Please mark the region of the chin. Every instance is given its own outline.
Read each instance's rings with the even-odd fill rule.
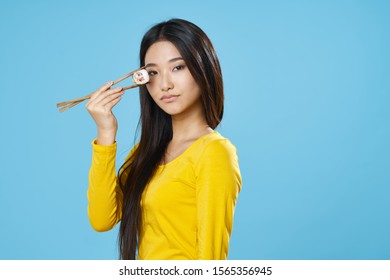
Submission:
[[[178,110],[163,110],[168,114],[172,116],[179,115],[184,111]]]
[[[180,114],[183,112],[183,109],[181,108],[176,107],[178,106],[166,106],[166,104],[163,105],[165,106],[160,106],[161,109],[166,113],[172,116]]]

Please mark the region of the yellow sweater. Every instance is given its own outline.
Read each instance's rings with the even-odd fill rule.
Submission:
[[[215,131],[201,137],[179,156],[165,165],[160,165],[154,176],[146,187],[141,199],[142,217],[142,230],[139,237],[138,259],[142,260],[151,259],[164,259],[168,260],[185,259],[227,259],[229,240],[232,230],[234,211],[238,194],[241,188],[241,178],[236,150],[229,140]],[[92,162],[89,175],[88,202],[88,214],[92,227],[98,231],[106,231],[111,229],[120,221],[123,196],[121,191],[117,184],[115,161],[116,155],[116,143],[110,146],[100,146],[93,141]]]

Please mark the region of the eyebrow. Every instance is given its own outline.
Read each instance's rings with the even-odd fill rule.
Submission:
[[[181,57],[175,57],[177,58],[173,58],[168,61],[170,63],[180,60],[185,60]],[[149,63],[145,65],[145,68],[155,66],[157,66],[157,64],[153,63]]]

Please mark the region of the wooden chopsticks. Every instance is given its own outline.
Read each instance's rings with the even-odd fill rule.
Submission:
[[[85,100],[90,98],[92,95],[92,93],[83,97],[62,102],[56,104],[56,105],[60,112],[63,112],[68,109],[80,103]],[[114,85],[131,76],[136,72],[141,70],[145,68],[145,66],[142,67],[131,72],[113,82],[113,86]],[[123,90],[126,90],[134,88],[141,86],[141,84],[134,84],[134,85],[123,87]]]

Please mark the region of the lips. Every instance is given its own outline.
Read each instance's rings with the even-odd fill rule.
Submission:
[[[172,102],[176,100],[179,95],[165,95],[160,99],[163,101],[168,102]]]

